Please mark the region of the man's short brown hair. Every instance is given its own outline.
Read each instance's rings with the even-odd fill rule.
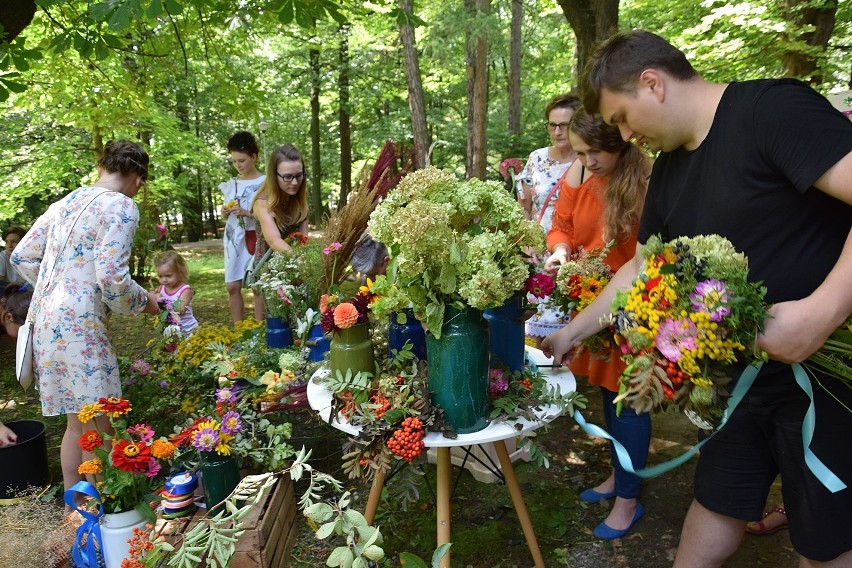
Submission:
[[[636,82],[643,71],[650,68],[662,70],[676,79],[686,81],[699,76],[683,53],[661,37],[643,30],[634,30],[614,34],[597,47],[587,64],[584,72],[583,105],[589,113],[599,113],[599,99],[603,88],[616,92],[634,92]]]

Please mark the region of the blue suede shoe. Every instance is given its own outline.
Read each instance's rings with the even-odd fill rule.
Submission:
[[[617,530],[610,527],[604,522],[600,523],[593,531],[594,535],[600,538],[609,540],[613,539],[620,538],[627,534],[633,527],[644,515],[644,509],[641,503],[638,503],[632,520],[629,526],[625,529],[621,530]]]
[[[589,488],[580,494],[580,499],[587,502],[594,503],[610,499],[616,496],[616,492],[605,493],[601,493],[592,488]]]

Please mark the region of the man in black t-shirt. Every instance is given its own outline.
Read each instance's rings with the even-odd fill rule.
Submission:
[[[692,568],[721,566],[738,548],[746,522],[760,517],[771,483],[780,472],[792,543],[802,557],[802,566],[851,566],[852,558],[852,487],[831,494],[805,464],[801,427],[809,399],[795,383],[789,363],[802,361],[818,350],[852,311],[852,124],[812,89],[797,81],[782,80],[719,84],[703,81],[679,50],[652,33],[637,31],[614,35],[598,49],[591,61],[584,103],[589,112],[600,112],[606,122],[618,126],[623,137],[662,151],[654,166],[639,232],[640,244],[656,233],[664,239],[715,233],[726,237],[749,258],[751,279],[764,281],[772,308],[758,344],[771,358],[723,429],[702,448],[695,479],[695,499],[685,520],[675,567]],[[814,388],[816,427],[811,449],[844,483],[852,485],[852,454],[846,447],[852,421],[852,388],[822,376]],[[634,262],[625,264],[598,300],[564,328],[544,340],[543,348],[561,362],[587,337],[601,330],[600,317],[607,313],[616,290],[629,287],[643,260],[638,249]]]

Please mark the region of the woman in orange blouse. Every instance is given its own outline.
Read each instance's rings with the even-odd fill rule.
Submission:
[[[581,109],[576,112],[569,125],[569,138],[578,158],[562,179],[552,227],[547,236],[547,243],[551,254],[545,266],[546,270],[554,271],[580,249],[590,250],[603,248],[608,241],[615,241],[605,260],[614,273],[626,262],[634,257],[637,243],[636,236],[650,170],[649,160],[635,145],[622,139],[618,129],[590,116]],[[586,352],[572,360],[571,369],[575,374],[588,376],[590,383],[601,387],[606,426],[611,435],[626,447],[636,468],[644,467],[647,457],[651,428],[649,414],[638,415],[626,406],[617,417],[613,401],[618,391],[618,379],[625,366],[615,351],[605,360],[591,357]],[[601,538],[618,538],[627,533],[645,512],[638,500],[641,478],[623,470],[612,452],[613,472],[605,481],[581,494],[583,500],[595,502],[615,497],[615,503],[607,518],[595,528],[594,533]]]

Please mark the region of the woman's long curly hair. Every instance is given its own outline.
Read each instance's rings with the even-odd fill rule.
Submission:
[[[619,154],[618,160],[605,191],[604,239],[609,240],[624,241],[633,235],[641,217],[651,166],[650,161],[643,151],[631,142],[623,140],[617,127],[606,124],[600,116],[591,116],[581,107],[574,114],[567,128],[595,150]]]

